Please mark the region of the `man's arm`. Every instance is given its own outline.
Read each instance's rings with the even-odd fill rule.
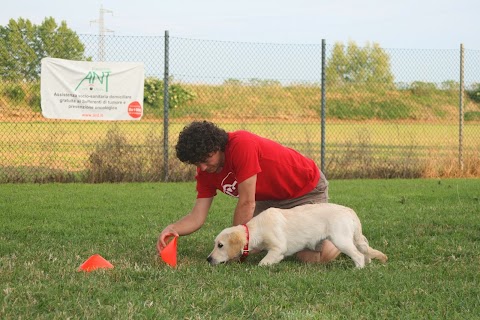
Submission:
[[[208,212],[213,200],[213,196],[212,198],[200,198],[196,199],[195,205],[190,213],[182,218],[176,222],[166,227],[162,232],[159,237],[157,244],[157,248],[160,252],[166,245],[165,241],[169,238],[173,236],[181,236],[190,234],[198,230],[204,223],[208,214]]]
[[[238,185],[239,190],[239,198],[235,210],[233,220],[233,225],[238,225],[247,223],[253,216],[255,208],[255,199],[256,185],[257,175],[255,174]]]

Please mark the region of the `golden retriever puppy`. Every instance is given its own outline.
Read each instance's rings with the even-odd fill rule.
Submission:
[[[322,240],[328,239],[342,252],[350,257],[354,261],[356,268],[362,268],[374,258],[378,259],[384,264],[387,260],[387,256],[381,252],[370,247],[366,238],[362,233],[361,223],[356,213],[351,209],[340,205],[328,203],[310,204],[287,209],[270,208],[251,219],[246,225],[240,225],[224,229],[215,239],[215,247],[206,260],[213,265],[233,260],[237,260],[248,255],[248,250],[261,251],[265,250],[268,252],[258,265],[271,265],[279,262],[286,257],[305,249],[315,250]]]

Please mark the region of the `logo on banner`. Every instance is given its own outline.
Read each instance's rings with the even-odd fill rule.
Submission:
[[[86,90],[95,91],[101,91],[108,92],[108,83],[109,85],[108,79],[111,71],[102,71],[101,75],[94,71],[89,71],[86,76],[82,79],[75,89],[76,92],[80,86],[80,91],[88,91]],[[85,80],[87,83],[85,84]]]

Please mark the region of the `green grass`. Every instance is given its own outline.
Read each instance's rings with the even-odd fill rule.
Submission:
[[[476,319],[480,313],[480,287],[478,273],[480,262],[480,179],[448,179],[439,180],[332,180],[330,184],[330,201],[353,207],[362,220],[365,234],[373,246],[390,256],[387,265],[374,262],[362,270],[355,270],[351,261],[343,256],[328,265],[305,265],[290,257],[276,266],[265,268],[256,266],[263,254],[253,255],[243,264],[230,264],[212,267],[205,260],[212,247],[214,236],[231,223],[235,200],[223,195],[217,197],[204,227],[196,233],[179,239],[179,267],[173,269],[160,262],[155,249],[157,237],[164,226],[186,214],[191,207],[195,196],[194,183],[70,184],[0,184],[0,318],[9,319],[228,319]],[[86,273],[76,271],[91,254],[99,253],[116,267],[111,270]]]

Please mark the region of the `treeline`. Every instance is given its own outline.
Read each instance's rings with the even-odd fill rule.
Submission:
[[[336,42],[326,62],[327,104],[327,114],[330,118],[359,120],[368,119],[448,119],[456,116],[459,97],[459,84],[453,80],[436,83],[415,81],[410,83],[395,83],[391,68],[389,55],[377,44],[367,44],[361,48],[353,40],[346,45]],[[320,83],[283,84],[276,79],[226,79],[221,85],[195,85],[175,82],[173,78],[169,82],[169,103],[172,117],[232,117],[305,118],[318,117],[320,101]],[[53,18],[47,18],[38,26],[25,19],[12,20],[5,26],[0,26],[0,106],[2,110],[21,107],[36,112],[40,112],[40,90],[39,79],[41,58],[51,57],[75,60],[92,60],[85,53],[85,46],[75,32],[69,29],[65,21],[57,24]],[[149,76],[145,81],[144,96],[145,114],[150,117],[163,117],[163,80]],[[480,83],[469,86],[466,95],[466,120],[480,120]]]

